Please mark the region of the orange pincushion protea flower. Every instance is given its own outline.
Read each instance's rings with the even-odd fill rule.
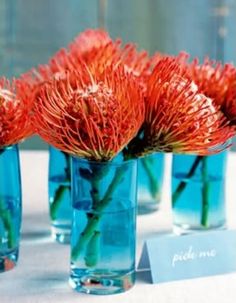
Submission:
[[[69,50],[62,49],[53,56],[47,65],[40,65],[37,69],[33,69],[21,77],[28,85],[30,98],[36,100],[35,96],[39,87],[45,82],[54,79],[60,79],[66,76],[66,71],[74,72],[84,70],[84,64],[86,64],[92,73],[103,74],[105,69],[111,65],[113,70],[117,69],[120,65],[125,66],[126,73],[130,73],[138,80],[143,92],[146,90],[146,79],[149,74],[150,60],[146,52],[138,52],[133,44],[128,44],[121,48],[121,40],[112,41],[108,34],[100,30],[87,30],[78,36],[78,38],[69,46]]]
[[[31,101],[26,93],[28,89],[27,85],[18,80],[13,80],[11,84],[6,78],[0,78],[0,148],[15,144],[31,135],[32,131],[29,118],[31,109]]]
[[[72,70],[76,69],[81,64],[81,60],[85,62],[89,66],[93,66],[101,72],[103,67],[106,66],[113,65],[113,69],[120,64],[124,64],[126,71],[131,73],[138,78],[142,78],[150,74],[150,66],[154,58],[150,59],[146,51],[138,52],[136,46],[130,42],[122,47],[120,39],[113,41],[105,31],[99,29],[95,30],[90,29],[81,33],[69,46],[68,50],[62,49],[55,54],[50,61],[48,67],[53,74],[67,69]],[[41,66],[41,73],[48,76],[48,68],[45,74]]]
[[[77,70],[81,67],[82,62],[85,62],[87,66],[96,70],[96,73],[103,73],[104,68],[112,65],[113,69],[117,68],[120,64],[124,65],[126,71],[136,77],[143,89],[146,90],[146,80],[149,75],[151,70],[150,68],[153,62],[153,57],[151,60],[146,51],[138,52],[135,45],[131,43],[127,44],[122,48],[120,39],[113,41],[105,31],[101,30],[94,30],[90,29],[83,32],[69,45],[68,49],[61,49],[52,57],[47,65],[40,65],[37,69],[33,69],[21,77],[26,81],[31,84],[31,92],[37,89],[38,85],[50,79],[60,77],[68,70],[72,71]]]
[[[236,68],[231,64],[227,64],[223,65],[218,62],[212,61],[207,58],[204,60],[203,64],[199,64],[198,59],[194,59],[192,63],[187,63],[188,55],[184,55],[182,60],[184,65],[187,67],[189,75],[192,79],[198,86],[200,91],[204,93],[208,97],[214,100],[215,103],[220,106],[220,108],[224,114],[231,122],[231,124],[236,124]]]
[[[59,77],[64,74],[66,70],[74,70],[81,67],[81,60],[85,61],[88,65],[92,60],[94,62],[93,57],[100,53],[100,49],[108,44],[110,45],[112,41],[108,34],[103,30],[99,29],[95,30],[89,29],[80,34],[69,46],[69,50],[63,48],[56,52],[50,60],[48,64],[40,65],[36,68],[34,68],[21,76],[21,79],[25,81],[30,85],[30,90],[33,91],[41,84],[51,79]],[[109,57],[104,55],[104,63],[106,62],[105,59]]]
[[[121,44],[122,44],[120,39],[113,41],[110,37],[105,31],[101,30],[95,30],[89,29],[80,34],[75,40],[69,47],[69,53],[72,58],[81,57],[88,64],[93,62],[93,65],[97,63],[98,64],[100,63],[108,65],[108,61],[111,64],[122,62],[125,66],[126,71],[131,72],[134,76],[138,77],[142,77],[150,74],[151,59],[149,57],[147,52],[145,51],[138,52],[136,47],[133,43],[129,43],[123,46],[122,48]],[[156,55],[155,58],[156,61]]]
[[[151,59],[149,57],[146,51],[138,52],[135,45],[130,42],[123,47],[120,39],[113,41],[105,31],[101,30],[94,30],[90,29],[81,33],[69,46],[69,50],[67,51],[62,49],[58,53],[54,55],[49,64],[51,70],[58,72],[61,68],[73,70],[76,69],[78,64],[83,60],[88,66],[92,65],[101,71],[104,66],[112,65],[114,67],[124,63],[126,71],[131,73],[136,77],[141,79],[150,74]]]
[[[39,89],[36,97],[34,121],[39,135],[48,143],[66,152],[92,160],[101,161],[106,161],[111,159],[125,147],[128,143],[136,134],[143,123],[144,115],[144,103],[141,89],[133,77],[127,74],[121,66],[115,69],[111,66],[105,69],[102,74],[96,72],[83,65],[77,71],[71,72],[67,72],[65,77],[47,82]]]
[[[62,49],[57,52],[50,60],[48,65],[44,66],[40,66],[39,71],[41,75],[48,78],[48,77],[66,70],[75,70],[81,66],[81,61],[85,62],[87,66],[93,65],[93,66],[97,63],[100,67],[105,65],[108,66],[117,54],[118,47],[120,46],[121,42],[120,40],[113,41],[105,31],[100,29],[88,29],[78,35],[75,39],[68,47],[68,49]]]
[[[222,113],[218,111],[211,99],[200,93],[197,87],[192,81],[185,78],[186,70],[178,64],[175,58],[167,57],[159,60],[147,84],[146,113],[145,122],[143,126],[143,131],[142,138],[131,143],[130,148],[135,151],[137,155],[141,155],[157,151],[181,153],[195,153],[203,155],[219,151],[221,147],[219,145],[225,143],[225,141],[234,135],[233,131],[227,124],[227,122]],[[210,151],[213,147],[214,150]]]

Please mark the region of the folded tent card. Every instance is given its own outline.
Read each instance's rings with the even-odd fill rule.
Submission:
[[[236,230],[223,230],[219,231],[210,231],[202,233],[191,234],[182,236],[171,235],[163,235],[147,240],[144,244],[142,253],[138,268],[138,270],[150,269],[151,273],[152,283],[157,283],[201,277],[228,273],[236,271]]]

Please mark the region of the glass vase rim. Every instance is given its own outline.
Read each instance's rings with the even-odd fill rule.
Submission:
[[[223,150],[219,152],[211,154],[205,155],[196,154],[188,153],[174,153],[173,151],[172,156],[186,156],[199,157],[197,156],[204,157],[208,157],[220,155],[225,154],[227,155],[230,151],[229,149],[224,149],[226,150]]]
[[[136,159],[140,160],[138,159],[143,159],[147,157],[151,157],[160,156],[160,155],[164,157],[167,152],[155,151],[157,152],[154,152],[142,155],[137,157]]]
[[[0,151],[5,150],[9,150],[14,148],[17,147],[18,144],[11,144],[13,145],[0,146]]]
[[[115,167],[117,167],[128,164],[133,163],[137,163],[138,158],[134,158],[126,160],[123,159],[122,161],[118,162],[114,162],[112,161],[116,158],[115,157],[111,160],[107,161],[100,161],[90,160],[85,158],[74,156],[76,155],[71,155],[71,158],[77,161],[85,163],[90,163],[94,165],[111,165]]]

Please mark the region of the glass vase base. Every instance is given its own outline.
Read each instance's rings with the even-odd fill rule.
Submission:
[[[124,292],[130,289],[134,285],[135,281],[135,272],[133,271],[129,273],[117,272],[107,272],[99,274],[99,272],[94,273],[94,272],[89,273],[89,270],[79,270],[79,275],[77,270],[73,270],[71,274],[69,281],[71,287],[78,292],[97,295],[108,295],[120,293]]]
[[[174,224],[173,229],[173,233],[177,235],[184,235],[191,234],[199,232],[210,231],[223,230],[227,228],[226,224],[224,223],[220,223],[217,225],[212,225],[207,227],[201,226],[193,226],[188,224],[184,224],[180,225]]]
[[[61,244],[70,244],[71,234],[71,227],[69,228],[61,228],[53,226],[51,228],[51,232],[53,240]]]
[[[0,273],[2,273],[12,269],[17,265],[18,255],[18,249],[16,249],[5,255],[2,255],[0,252]]]
[[[138,215],[142,215],[149,214],[155,212],[159,210],[159,203],[155,202],[156,203],[143,202],[139,201],[138,204],[138,206],[137,211]]]

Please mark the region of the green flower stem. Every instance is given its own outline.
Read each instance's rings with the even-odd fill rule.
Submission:
[[[12,217],[9,209],[4,209],[4,201],[0,199],[0,221],[1,219],[4,226],[4,229],[7,231],[8,247],[10,249],[14,248],[16,244],[16,239],[14,230],[14,226],[12,221]]]
[[[93,202],[93,208],[95,208],[95,210],[99,202],[99,180],[98,180],[94,178],[92,178],[91,183],[91,192],[90,192]]]
[[[172,196],[172,207],[174,208],[176,204],[176,203],[184,190],[185,189],[187,185],[187,181],[181,181],[175,191]],[[197,168],[201,161],[204,157],[202,156],[197,156],[193,164],[186,177],[186,179],[187,179],[191,178],[194,174]]]
[[[57,216],[58,209],[60,208],[61,202],[63,200],[63,196],[66,192],[68,189],[70,192],[70,186],[66,185],[60,185],[57,189],[55,193],[54,199],[50,206],[50,215],[52,220],[56,220]]]
[[[72,260],[75,261],[79,258],[80,254],[83,249],[83,248],[87,246],[90,239],[93,235],[97,228],[100,220],[101,215],[94,215],[94,214],[89,217],[88,215],[88,219],[87,224],[85,228],[81,234],[76,244],[73,248],[71,255]]]
[[[199,164],[202,163],[201,171],[202,175],[202,184],[203,182],[202,191],[202,207],[201,220],[201,224],[204,228],[208,226],[209,206],[209,198],[210,182],[208,181],[207,164],[207,157],[205,156],[197,156],[189,172],[186,177],[186,179],[187,179],[191,178],[194,174]],[[172,206],[175,207],[175,205],[179,197],[182,193],[187,185],[187,181],[181,181],[172,196]]]
[[[56,191],[55,194],[53,201],[50,206],[50,215],[52,220],[56,220],[57,216],[57,213],[63,200],[63,197],[67,190],[70,192],[71,190],[71,185],[63,185],[59,185],[59,186]],[[66,182],[67,182],[70,184],[71,180],[71,173],[70,158],[69,154],[66,153],[62,151],[61,152],[64,156],[66,164],[65,171],[66,178]]]
[[[157,196],[159,192],[159,186],[158,181],[155,175],[154,175],[152,170],[153,166],[152,167],[153,162],[152,159],[148,158],[149,157],[145,157],[140,159],[141,162],[148,178],[150,187],[150,191],[151,195],[154,199],[158,197]]]
[[[202,181],[203,185],[202,190],[202,209],[201,220],[201,224],[203,227],[207,227],[208,225],[209,207],[209,192],[210,182],[208,181],[207,164],[207,157],[203,157],[202,162]]]
[[[95,231],[92,236],[89,242],[88,243],[85,255],[85,262],[86,266],[91,267],[97,266],[96,265],[100,256],[100,235],[101,235],[99,231]]]
[[[81,234],[75,246],[73,247],[71,255],[72,260],[75,261],[79,258],[82,250],[87,246],[86,250],[85,259],[87,265],[95,266],[98,260],[94,255],[98,255],[98,251],[99,247],[98,242],[100,236],[100,232],[96,230],[98,226],[102,216],[102,211],[106,208],[110,201],[115,190],[118,185],[122,180],[125,172],[125,168],[117,168],[115,175],[110,184],[102,199],[96,205],[93,210],[96,214],[89,214],[87,224],[84,230]],[[92,244],[92,249],[87,245]],[[92,237],[95,237],[94,241],[92,241]],[[93,254],[89,253],[93,250]],[[96,246],[95,243],[93,243],[96,242]]]

